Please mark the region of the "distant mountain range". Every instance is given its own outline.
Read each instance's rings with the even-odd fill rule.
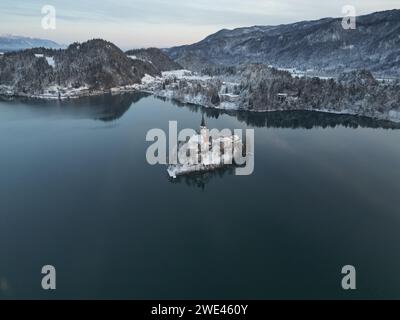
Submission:
[[[324,73],[332,75],[359,69],[367,69],[378,75],[393,76],[398,77],[400,73],[400,10],[390,10],[357,17],[356,30],[345,30],[342,26],[342,18],[327,18],[315,21],[305,21],[291,24],[274,26],[258,26],[228,30],[222,30],[195,44],[171,48],[164,50],[169,56],[184,67],[191,70],[200,71],[209,66],[222,65],[234,65],[250,63],[261,63],[286,68],[296,68],[322,74]]]
[[[131,50],[124,52],[112,43],[101,39],[95,39],[82,43],[73,43],[65,49],[50,49],[44,47],[45,43],[29,43],[41,47],[0,54],[0,96],[14,97],[19,96],[52,99],[59,99],[100,94],[106,92],[140,91],[151,92],[156,96],[213,108],[259,112],[306,110],[358,115],[385,120],[400,122],[400,10],[393,10],[357,17],[357,30],[344,30],[340,19],[329,18],[316,21],[301,22],[288,25],[244,28],[232,30],[223,30],[196,44],[163,50],[154,48]],[[183,67],[193,71],[178,70]],[[192,73],[201,70],[202,74]],[[396,79],[384,79],[391,76]]]
[[[56,49],[65,48],[65,46],[59,44],[53,41],[44,39],[33,38],[20,36],[8,35],[0,35],[0,52],[5,52],[22,50],[27,49],[40,47],[52,49]]]

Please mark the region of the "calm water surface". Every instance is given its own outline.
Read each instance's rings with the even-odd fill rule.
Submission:
[[[0,101],[0,298],[34,298],[214,299],[315,298],[400,298],[400,131],[388,124],[360,118],[303,112],[262,114],[226,113],[175,104],[140,94],[85,98],[71,102]],[[230,170],[169,181],[165,166],[151,166],[146,163],[145,153],[149,143],[145,141],[147,130],[154,128],[168,129],[168,120],[177,120],[179,128],[198,128],[202,111],[206,113],[209,128],[255,128],[255,172],[252,176],[238,177]],[[57,289],[53,293],[41,290],[41,267],[47,263],[57,268]],[[349,263],[357,268],[357,292],[346,292],[341,289],[341,268]]]

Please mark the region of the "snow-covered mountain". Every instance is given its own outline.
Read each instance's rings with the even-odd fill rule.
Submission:
[[[400,10],[389,10],[358,17],[355,30],[345,30],[342,26],[342,18],[327,18],[315,21],[305,21],[291,24],[275,26],[258,26],[228,30],[222,30],[195,44],[171,48],[166,50],[170,57],[189,70],[201,71],[204,67],[219,65],[233,65],[249,63],[263,63],[278,67],[293,68],[334,75],[358,69],[367,69],[378,75],[400,77]]]
[[[137,49],[126,51],[126,53],[131,59],[144,61],[149,62],[154,65],[155,68],[160,71],[170,71],[175,70],[182,69],[182,66],[181,66],[173,60],[161,50],[157,48],[150,48],[146,49]]]
[[[110,42],[99,39],[95,39],[82,43],[74,43],[64,50],[37,48],[15,52],[11,52],[0,55],[0,94],[5,94],[13,96],[24,96],[48,98],[59,98],[99,93],[113,89],[132,86],[139,83],[146,74],[154,76],[161,75],[161,71],[155,67],[156,63],[130,58],[121,50]]]
[[[16,51],[21,50],[40,47],[54,49],[59,49],[64,47],[64,46],[50,40],[34,38],[20,36],[8,35],[0,35],[0,52]]]

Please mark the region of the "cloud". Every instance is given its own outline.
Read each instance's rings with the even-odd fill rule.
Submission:
[[[94,37],[113,37],[108,39],[112,41],[116,38],[121,45],[131,46],[136,42],[137,46],[147,45],[162,46],[181,44],[197,41],[209,34],[223,28],[231,28],[254,25],[272,25],[320,18],[328,16],[340,16],[342,6],[348,4],[348,0],[332,0],[324,3],[316,0],[200,0],[193,1],[183,0],[78,0],[1,0],[0,5],[0,28],[8,33],[18,33],[22,30],[31,30],[31,36],[47,36],[40,28],[41,12],[41,6],[48,4],[55,6],[57,13],[57,31],[50,35],[62,43]],[[352,0],[359,14],[394,8],[398,5],[398,0]]]

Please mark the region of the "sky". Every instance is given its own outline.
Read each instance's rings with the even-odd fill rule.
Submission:
[[[400,0],[332,0],[326,1],[316,0],[161,0],[10,0],[0,0],[0,34],[9,34],[50,39],[63,44],[69,44],[76,41],[82,42],[94,38],[102,38],[113,42],[123,49],[146,47],[167,47],[194,43],[221,29],[258,25],[274,25],[321,18],[326,17],[342,17],[342,7],[346,5],[353,5],[356,9],[357,15],[367,14],[377,11],[400,8]],[[44,16],[41,11],[44,5],[52,5],[56,10],[56,30],[42,28],[42,20]]]

